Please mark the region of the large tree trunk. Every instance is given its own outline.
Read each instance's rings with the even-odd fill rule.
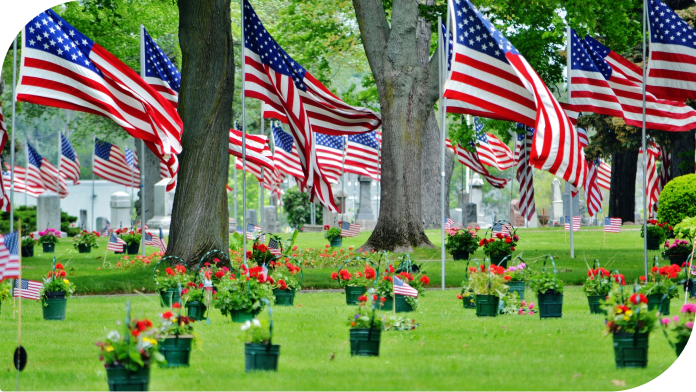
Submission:
[[[441,138],[440,129],[436,120],[436,113],[432,109],[425,127],[423,131],[423,141],[421,202],[424,228],[428,229],[441,228],[441,179],[440,175],[441,169]],[[445,158],[445,215],[449,218],[449,188],[454,166],[454,154],[447,148]]]
[[[623,222],[633,222],[635,219],[635,200],[638,151],[636,150],[628,150],[630,151],[616,152],[612,154],[612,167],[611,184],[609,204],[609,217],[620,217]]]
[[[694,173],[694,150],[695,130],[685,132],[673,133],[673,145],[671,155],[670,177],[675,178],[684,175]]]
[[[232,102],[234,90],[234,61],[230,17],[230,0],[179,0],[179,37],[182,53],[182,81],[178,107],[184,126],[178,183],[173,207],[169,246],[166,254],[180,256],[191,266],[207,252],[214,249],[228,252],[228,211],[226,189],[229,163],[228,148],[228,137],[232,114]]]

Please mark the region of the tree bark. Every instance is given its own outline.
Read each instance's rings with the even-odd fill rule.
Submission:
[[[148,148],[142,149],[142,143],[136,140],[136,145],[137,153],[139,158],[140,170],[145,170],[145,181],[144,185],[145,193],[144,201],[145,209],[145,224],[154,217],[154,187],[156,183],[160,181],[160,169],[159,171],[160,160]],[[137,216],[136,221],[141,220],[141,206],[143,201],[142,192],[138,191],[138,199],[135,203]]]
[[[174,201],[170,234],[170,244],[166,254],[182,257],[189,266],[193,265],[208,251],[217,249],[227,253],[229,245],[228,222],[229,213],[227,203],[226,186],[229,165],[228,138],[232,115],[232,104],[234,89],[234,57],[230,18],[230,0],[179,0],[179,37],[182,53],[182,81],[178,107],[184,126],[177,188]]]
[[[685,132],[673,133],[673,145],[671,155],[670,175],[671,179],[684,175],[694,173],[694,150],[695,130]]]
[[[422,182],[421,191],[421,199],[424,229],[435,229],[441,227],[441,163],[440,148],[441,138],[440,129],[436,120],[436,114],[433,109],[428,118],[423,134]],[[446,149],[445,162],[445,215],[449,217],[450,204],[449,195],[450,184],[454,166],[454,154],[448,149]]]
[[[616,152],[612,154],[612,165],[611,186],[609,204],[609,217],[620,217],[623,222],[634,222],[635,218],[635,203],[636,181],[638,165],[638,150],[627,150],[629,151]]]

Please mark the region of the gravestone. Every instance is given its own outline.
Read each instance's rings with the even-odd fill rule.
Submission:
[[[131,228],[131,204],[130,195],[124,192],[116,192],[111,195],[110,201],[111,213],[111,222],[114,222],[114,225],[119,225],[119,227],[126,227]]]
[[[231,217],[229,218],[228,219],[228,229],[229,233],[234,233],[236,230],[237,224],[236,219],[235,219]]]
[[[463,209],[465,205],[469,204],[469,193],[465,190],[463,190],[458,193],[458,207],[462,209]]]
[[[249,224],[258,225],[257,210],[253,209],[248,209],[246,212],[246,222],[247,226]]]
[[[483,181],[478,173],[474,173],[472,178],[471,185],[470,202],[476,205],[477,217],[476,221],[479,225],[484,226],[485,224],[485,219],[483,211]]]
[[[525,227],[525,218],[520,215],[519,210],[519,199],[513,199],[509,206],[509,211],[510,217],[509,221],[515,228]]]
[[[463,217],[462,210],[461,208],[457,208],[455,209],[450,209],[450,215],[449,213],[450,219],[451,219],[457,224],[463,225]]]
[[[167,192],[166,188],[169,182],[169,179],[163,179],[154,185],[154,217],[146,222],[150,229],[158,229],[160,228],[168,230],[171,224],[171,214],[173,207],[173,201],[175,192],[174,190]]]
[[[551,221],[558,222],[563,221],[563,202],[560,181],[555,177],[552,182],[552,202]]]
[[[359,176],[358,180],[360,184],[360,197],[356,220],[373,220],[375,219],[371,204],[371,185],[372,179],[367,176]]]
[[[272,206],[265,206],[264,209],[263,224],[263,228],[264,232],[272,233],[276,233],[280,232],[280,225],[278,219],[277,206],[270,205]]]
[[[88,221],[87,214],[87,210],[83,210],[81,209],[79,213],[80,228],[83,230],[87,230],[89,226]]]
[[[472,203],[466,203],[462,209],[462,221],[463,225],[472,226],[468,224],[472,222],[477,222],[477,208],[476,204]]]
[[[315,225],[305,224],[304,226],[303,224],[302,231],[305,232],[323,232],[323,226],[321,225]]]
[[[116,226],[110,225],[110,224],[109,220],[105,217],[97,217],[96,222],[96,227],[93,229],[101,233],[103,233],[107,227],[107,225],[111,226],[108,228],[113,229],[117,229],[119,228],[118,223],[117,221]]]
[[[60,230],[60,217],[61,213],[60,204],[60,197],[57,193],[50,191],[45,191],[37,197],[37,230],[42,231],[50,228]]]
[[[563,214],[561,219],[564,223],[564,216],[581,216],[580,210],[580,206],[579,202],[580,198],[579,191],[576,196],[572,198],[572,215],[570,210],[571,196],[571,190],[573,187],[568,183],[566,183],[563,196]]]

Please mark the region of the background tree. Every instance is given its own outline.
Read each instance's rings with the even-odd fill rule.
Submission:
[[[288,224],[293,228],[301,230],[304,225],[311,223],[311,205],[308,194],[300,192],[297,188],[293,188],[286,191],[282,198],[283,202],[283,208],[287,214]],[[321,222],[323,218],[323,208],[317,208],[315,218],[317,222]]]

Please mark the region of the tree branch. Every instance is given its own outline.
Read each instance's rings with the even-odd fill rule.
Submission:
[[[439,51],[436,51],[429,61],[428,68],[428,79],[427,100],[429,105],[433,105],[438,100],[440,93],[439,86],[440,88],[439,59]]]
[[[382,2],[382,0],[353,0],[354,8],[367,58],[376,81],[379,83],[383,77],[383,53],[385,52],[391,31]]]

